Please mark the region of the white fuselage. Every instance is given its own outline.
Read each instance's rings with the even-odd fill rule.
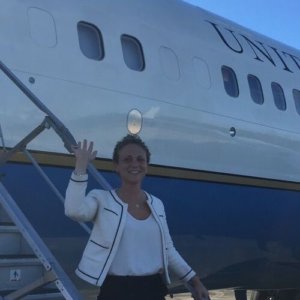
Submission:
[[[69,1],[1,0],[0,58],[41,100],[65,124],[78,140],[85,138],[94,141],[100,157],[110,158],[114,143],[127,133],[128,113],[135,108],[142,115],[142,125],[140,134],[152,151],[152,163],[159,165],[296,182],[300,182],[300,116],[296,110],[292,89],[300,90],[300,52],[181,1],[167,0],[91,1],[75,0]],[[6,146],[11,147],[43,120],[43,114],[1,73],[0,78],[1,100],[0,121]],[[87,58],[80,49],[77,25],[80,21],[95,25],[103,36],[104,58],[100,61]],[[145,63],[144,71],[131,70],[124,61],[121,40],[123,34],[135,37],[142,46]],[[47,132],[30,144],[31,149],[53,152],[65,152],[59,139],[52,132]],[[239,96],[233,99],[225,92],[221,70],[222,66],[228,66],[236,72],[239,88]],[[248,74],[253,74],[260,79],[264,95],[264,103],[258,106],[251,98],[247,78]],[[275,106],[271,88],[271,82],[278,82],[284,89],[287,109],[283,112]],[[236,135],[231,137],[230,128],[235,128]]]

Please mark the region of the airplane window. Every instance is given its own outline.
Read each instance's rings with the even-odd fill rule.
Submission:
[[[248,82],[250,90],[251,97],[254,102],[258,104],[262,104],[264,103],[264,99],[262,87],[260,81],[256,76],[249,74],[248,77]]]
[[[194,57],[193,59],[193,63],[195,74],[195,80],[196,80],[198,85],[203,88],[208,89],[211,87],[211,79],[209,69],[207,64],[202,58],[198,57]]]
[[[293,90],[294,101],[295,103],[296,109],[299,115],[300,115],[300,90],[294,89]]]
[[[98,60],[102,60],[104,57],[104,47],[101,33],[98,28],[94,25],[84,22],[78,22],[77,27],[78,35],[80,48],[83,54],[90,59]]]
[[[163,72],[166,77],[172,80],[178,80],[180,77],[180,71],[179,66],[178,59],[175,53],[172,49],[162,46],[159,49],[160,61],[161,67]]]
[[[237,80],[235,72],[230,67],[226,66],[222,66],[222,72],[224,87],[228,95],[232,97],[238,97],[239,93],[238,83]]]
[[[273,81],[271,85],[274,99],[274,102],[276,106],[279,110],[286,110],[286,102],[283,90],[281,86],[277,83]]]
[[[123,53],[123,57],[126,64],[128,68],[129,68],[136,71],[143,71],[145,67],[145,63],[144,58],[142,47],[139,41],[135,38],[131,36],[127,35],[122,35],[121,37],[121,41]]]
[[[33,7],[28,8],[28,14],[30,29],[30,33],[32,38],[35,42],[41,46],[46,47],[55,47],[57,43],[57,35],[55,22],[53,16],[47,11]]]

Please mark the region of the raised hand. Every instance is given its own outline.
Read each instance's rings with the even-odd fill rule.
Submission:
[[[84,139],[83,142],[78,142],[78,144],[72,147],[76,160],[75,169],[75,173],[81,175],[86,173],[86,170],[89,162],[95,159],[96,155],[97,155],[97,151],[93,151],[93,148],[94,144],[92,141],[88,143],[86,139]]]

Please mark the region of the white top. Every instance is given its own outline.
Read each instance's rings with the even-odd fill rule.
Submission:
[[[127,212],[126,224],[120,242],[119,246],[109,271],[109,275],[130,276],[139,276],[157,274],[163,267],[163,259],[161,235],[160,232],[159,227],[152,214],[146,220],[139,220],[135,218],[129,213]]]

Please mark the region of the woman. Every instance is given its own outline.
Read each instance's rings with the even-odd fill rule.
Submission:
[[[118,189],[109,191],[99,190],[92,190],[86,196],[86,191],[88,176],[86,172],[88,163],[96,157],[97,152],[93,150],[93,142],[89,143],[85,140],[73,148],[76,160],[75,170],[72,174],[66,193],[65,210],[66,215],[80,222],[93,221],[94,225],[92,232],[76,272],[78,276],[90,283],[101,287],[98,300],[164,300],[167,293],[166,284],[170,283],[168,267],[184,282],[188,282],[194,289],[193,297],[197,300],[209,299],[209,294],[194,272],[177,252],[173,245],[169,232],[162,202],[157,198],[142,190],[141,185],[147,171],[150,158],[150,153],[148,148],[142,140],[136,136],[128,135],[116,144],[113,155],[114,168],[121,178],[121,184]]]

